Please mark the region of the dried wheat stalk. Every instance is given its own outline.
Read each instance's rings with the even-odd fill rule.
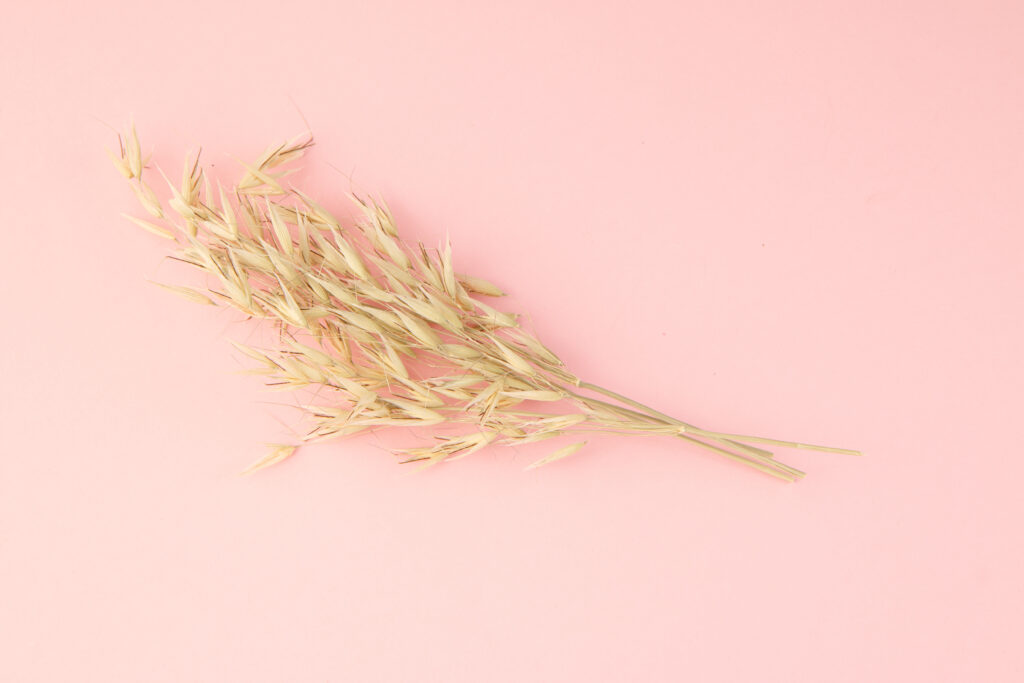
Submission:
[[[269,148],[254,164],[246,164],[237,186],[213,192],[197,157],[185,166],[179,185],[168,180],[170,215],[145,178],[147,165],[134,127],[119,139],[119,153],[111,156],[151,219],[125,216],[141,228],[176,243],[175,257],[210,276],[206,291],[171,285],[159,285],[196,303],[232,306],[249,317],[268,320],[279,329],[281,342],[275,350],[236,345],[277,388],[316,387],[329,400],[305,407],[316,425],[304,436],[309,441],[332,439],[384,427],[430,427],[449,422],[471,426],[467,433],[436,436],[432,444],[395,451],[406,462],[434,463],[465,457],[491,444],[524,444],[572,434],[606,432],[670,436],[684,440],[789,482],[804,474],[780,462],[757,444],[853,454],[857,451],[703,430],[578,378],[550,350],[518,324],[516,316],[495,309],[481,298],[503,295],[492,283],[455,272],[449,242],[436,250],[405,244],[385,203],[350,195],[362,217],[353,226],[345,226],[312,198],[285,183],[286,167],[313,144],[310,136]],[[295,446],[275,445],[249,472],[282,461],[295,451]],[[530,466],[536,467],[573,454],[586,443],[581,441],[560,449]]]

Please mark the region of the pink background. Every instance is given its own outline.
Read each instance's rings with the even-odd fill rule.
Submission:
[[[20,2],[6,8],[0,34],[3,339],[0,398],[0,681],[1022,681],[1021,411],[1024,274],[1024,8],[1014,2],[437,2],[185,3]],[[415,477],[395,464],[375,438],[312,448],[258,477],[237,477],[269,441],[288,437],[258,380],[233,373],[241,364],[227,342],[248,333],[234,315],[188,305],[144,282],[177,278],[162,243],[119,218],[135,201],[102,152],[132,113],[156,162],[176,173],[187,148],[203,144],[207,160],[230,176],[234,161],[304,129],[300,109],[319,138],[306,177],[322,198],[353,183],[387,198],[408,235],[434,243],[450,233],[459,266],[511,289],[505,308],[520,311],[579,374],[707,427],[861,448],[865,458],[790,452],[787,461],[810,472],[804,482],[789,486],[673,441],[610,437],[559,465],[523,472],[538,451],[493,450]]]

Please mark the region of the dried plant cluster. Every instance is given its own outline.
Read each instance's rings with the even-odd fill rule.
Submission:
[[[277,349],[262,349],[236,344],[273,386],[286,389],[316,387],[317,404],[304,406],[314,422],[306,441],[332,439],[380,428],[435,427],[445,422],[466,425],[456,433],[438,434],[430,444],[395,451],[403,463],[433,464],[464,457],[492,444],[522,444],[598,432],[676,437],[790,482],[803,473],[782,463],[757,444],[856,454],[847,450],[703,430],[578,378],[511,314],[496,309],[483,299],[503,295],[492,283],[456,272],[449,242],[437,249],[403,243],[385,203],[349,194],[361,218],[347,227],[311,197],[285,183],[291,165],[313,144],[310,136],[270,148],[254,163],[246,165],[236,186],[214,191],[197,157],[186,165],[179,185],[168,180],[167,209],[145,179],[148,170],[134,126],[119,139],[119,153],[111,156],[151,219],[126,217],[145,230],[176,243],[174,258],[196,267],[208,276],[206,291],[171,285],[160,285],[198,304],[231,306],[250,317],[270,321],[279,331]],[[294,446],[277,445],[249,471],[279,462],[295,452]],[[544,465],[577,452],[586,442],[574,441],[529,466]]]

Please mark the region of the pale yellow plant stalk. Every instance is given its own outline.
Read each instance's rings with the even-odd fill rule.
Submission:
[[[174,258],[202,270],[210,279],[205,291],[160,283],[163,288],[196,303],[228,306],[277,326],[281,342],[274,350],[235,345],[256,364],[252,371],[269,377],[268,384],[281,389],[317,388],[322,404],[304,406],[315,425],[304,437],[307,442],[333,439],[381,428],[435,427],[444,423],[466,424],[467,433],[437,435],[432,444],[398,450],[402,462],[432,464],[464,457],[493,444],[513,445],[597,432],[666,436],[681,439],[789,482],[804,474],[776,460],[761,444],[857,455],[857,451],[704,430],[574,376],[554,353],[520,325],[516,316],[494,308],[481,297],[502,297],[502,291],[490,282],[455,271],[450,242],[435,250],[405,244],[385,203],[349,194],[361,218],[346,227],[317,201],[286,183],[287,167],[313,144],[308,136],[269,148],[256,162],[247,165],[234,187],[212,189],[197,156],[185,166],[178,185],[164,177],[169,190],[168,211],[148,182],[148,168],[134,125],[119,140],[119,153],[110,155],[150,218],[127,217],[137,226],[176,243]],[[293,455],[296,446],[273,444],[268,455],[245,471],[250,473]],[[576,453],[586,443],[577,440],[529,466],[545,465]]]

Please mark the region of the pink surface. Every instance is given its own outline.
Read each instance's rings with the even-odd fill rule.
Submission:
[[[7,6],[0,32],[3,339],[0,398],[0,681],[1022,681],[1021,409],[1024,275],[1023,11],[1019,3],[658,3],[66,3],[36,3]],[[669,440],[599,439],[574,459],[524,473],[535,452],[492,451],[412,477],[374,439],[309,448],[282,466],[248,479],[235,474],[263,453],[261,442],[287,438],[258,382],[232,373],[241,365],[227,342],[247,334],[234,315],[197,308],[146,284],[179,272],[162,260],[164,244],[117,217],[135,202],[101,151],[132,112],[155,161],[176,172],[187,148],[200,145],[220,170],[304,129],[297,107],[319,137],[307,177],[322,197],[353,183],[387,198],[408,235],[434,243],[450,233],[459,268],[488,277],[514,292],[509,301],[580,374],[704,426],[864,449],[865,458],[786,453],[809,477],[790,486]]]

